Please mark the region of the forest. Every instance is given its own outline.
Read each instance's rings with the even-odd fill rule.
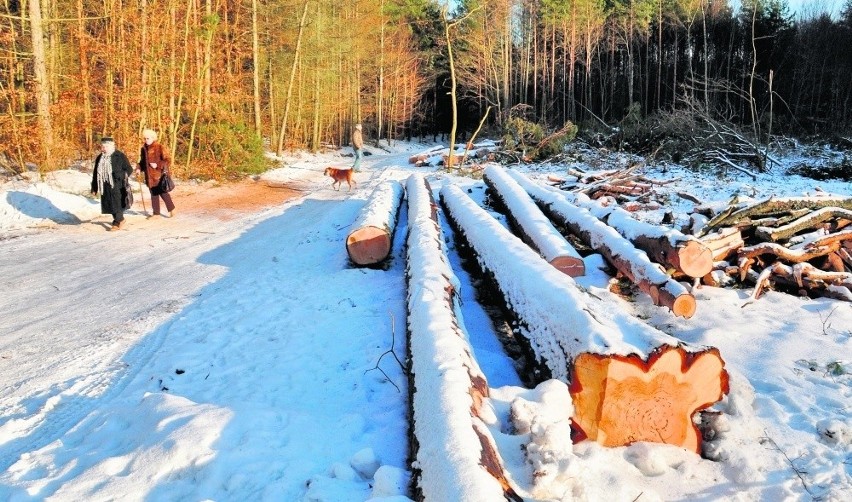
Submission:
[[[581,134],[615,146],[692,162],[747,160],[760,170],[767,167],[760,150],[778,137],[821,137],[849,145],[852,113],[852,0],[845,0],[837,16],[815,7],[793,15],[786,0],[467,0],[448,3],[435,0],[104,0],[4,0],[0,12],[0,171],[53,170],[93,156],[99,137],[111,134],[132,159],[144,128],[154,128],[174,154],[177,176],[228,179],[266,169],[264,150],[321,149],[346,145],[354,123],[364,123],[365,136],[372,143],[417,137],[465,139],[483,123],[483,135],[500,136],[518,119],[551,133],[577,125]]]

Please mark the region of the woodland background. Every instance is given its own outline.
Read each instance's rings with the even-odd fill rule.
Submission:
[[[361,121],[370,140],[450,135],[451,141],[471,135],[483,118],[486,134],[502,135],[513,120],[524,120],[552,133],[578,123],[583,134],[648,152],[688,158],[672,138],[696,136],[696,131],[710,131],[712,136],[738,135],[755,145],[769,145],[774,135],[821,135],[842,140],[852,126],[852,0],[845,0],[839,16],[829,16],[817,6],[791,16],[786,0],[672,0],[463,0],[450,6],[434,0],[103,0],[4,0],[0,6],[0,169],[49,171],[92,156],[99,137],[109,134],[134,158],[142,128],[155,128],[176,156],[175,173],[183,177],[230,178],[266,169],[263,151],[347,145],[352,125]]]

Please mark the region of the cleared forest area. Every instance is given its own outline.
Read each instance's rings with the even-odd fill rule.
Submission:
[[[142,128],[155,128],[176,157],[175,170],[180,177],[234,178],[268,168],[262,151],[308,148],[313,151],[346,144],[354,123],[362,123],[367,140],[375,145],[404,138],[449,136],[451,145],[476,133],[493,137],[511,134],[512,121],[519,118],[540,128],[543,138],[579,125],[579,134],[599,145],[700,165],[710,164],[759,172],[773,167],[772,146],[818,135],[845,149],[852,147],[852,51],[852,0],[846,0],[838,16],[812,9],[792,15],[786,0],[559,0],[461,1],[452,11],[436,0],[375,0],[342,4],[328,0],[141,2],[89,3],[80,1],[12,0],[0,4],[0,169],[11,175],[27,169],[47,172],[93,156],[93,146],[103,134],[117,138],[119,147],[134,154]]]

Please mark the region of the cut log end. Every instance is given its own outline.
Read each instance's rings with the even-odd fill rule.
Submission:
[[[581,258],[566,256],[560,256],[551,260],[550,264],[560,271],[572,277],[581,277],[585,275],[585,264]]]
[[[357,229],[350,233],[346,242],[347,251],[351,261],[358,265],[371,265],[379,263],[388,257],[391,249],[391,237],[385,230],[371,226]]]
[[[676,298],[671,306],[671,310],[676,316],[680,316],[686,318],[691,318],[695,313],[697,309],[697,304],[694,295],[688,294],[686,295],[681,295]]]
[[[638,441],[657,442],[679,446],[699,454],[701,446],[701,436],[692,419],[694,414],[720,400],[728,390],[728,378],[723,362],[716,348],[696,353],[688,353],[680,347],[666,347],[655,352],[647,362],[634,355],[626,356],[607,356],[585,353],[576,358],[570,388],[574,404],[574,440],[587,438],[611,447],[628,445]]]
[[[652,299],[655,305],[668,307],[674,315],[686,318],[691,318],[695,313],[697,308],[697,304],[694,296],[678,285],[674,287],[668,283],[660,285],[648,285],[647,292]]]
[[[694,278],[699,278],[708,274],[713,268],[713,253],[711,249],[699,241],[696,240],[686,241],[686,244],[678,248],[677,255],[677,265],[684,274]]]

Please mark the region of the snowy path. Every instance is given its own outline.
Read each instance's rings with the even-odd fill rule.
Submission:
[[[0,306],[6,314],[0,321],[0,372],[15,377],[2,385],[0,437],[0,498],[5,499],[3,484],[30,478],[29,495],[82,499],[131,493],[149,477],[162,477],[154,498],[217,498],[223,482],[235,499],[298,500],[310,478],[353,456],[353,439],[390,457],[380,460],[401,467],[405,457],[405,383],[400,367],[388,356],[380,363],[400,392],[378,371],[370,371],[390,345],[394,328],[398,356],[404,355],[404,265],[399,257],[399,237],[390,270],[349,269],[344,244],[349,224],[386,169],[360,173],[359,190],[348,193],[324,189],[327,179],[311,177],[313,191],[304,198],[244,219],[222,222],[189,217],[154,221],[134,218],[129,229],[112,235],[96,222],[0,241],[0,273],[6,293],[0,299]],[[144,469],[130,466],[145,462],[168,443],[176,455],[166,465]],[[136,429],[139,444],[116,441],[110,431]],[[177,410],[184,418],[170,425]]]

